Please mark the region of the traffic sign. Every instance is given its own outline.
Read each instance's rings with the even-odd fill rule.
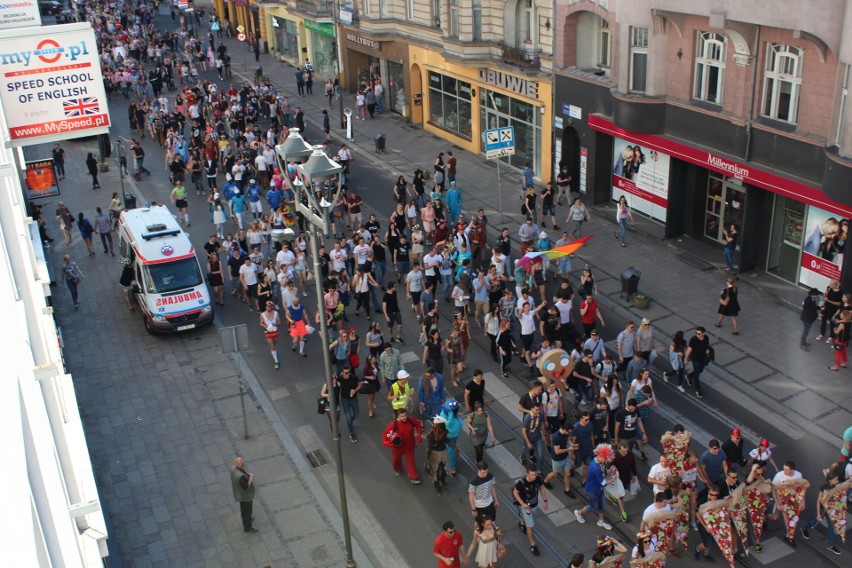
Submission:
[[[245,34],[241,33],[240,32],[237,36],[238,41],[242,42],[246,40],[246,38]]]
[[[499,157],[509,156],[514,154],[514,127],[510,126],[485,131],[485,144],[486,158],[491,159]]]
[[[236,28],[239,33],[243,33],[245,30],[245,28],[241,25],[240,25]]]
[[[218,21],[214,21],[210,23],[210,27],[211,31],[219,31],[221,28],[220,24]]]

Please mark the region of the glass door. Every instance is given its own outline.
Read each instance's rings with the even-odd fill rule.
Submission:
[[[745,202],[745,188],[740,180],[732,178],[725,178],[715,174],[711,174],[708,181],[704,230],[704,234],[707,238],[725,244],[724,229],[734,224],[740,229],[742,224]]]
[[[796,283],[799,269],[804,227],[805,205],[782,196],[776,196],[770,234],[770,244],[767,261],[767,272],[790,282]]]

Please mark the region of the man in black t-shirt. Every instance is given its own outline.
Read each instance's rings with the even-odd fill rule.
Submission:
[[[404,341],[401,337],[402,323],[400,310],[396,293],[396,282],[391,281],[388,286],[383,298],[382,306],[382,310],[389,329],[390,338],[398,343],[403,345]],[[394,339],[393,335],[394,323],[396,326],[397,337]]]
[[[573,381],[569,381],[569,387],[575,392],[574,407],[575,411],[579,408],[582,399],[582,404],[591,404],[594,398],[594,389],[593,387],[595,379],[592,371],[593,365],[592,352],[586,349],[581,360],[575,364],[572,373]]]
[[[693,370],[687,376],[689,384],[695,386],[697,398],[703,398],[703,393],[700,382],[700,376],[707,364],[709,351],[709,339],[703,327],[696,327],[695,334],[689,341],[687,350],[684,359],[684,366],[692,360]]]
[[[643,448],[643,442],[647,443],[647,434],[643,423],[637,411],[637,403],[635,399],[631,398],[626,402],[626,407],[621,408],[616,414],[616,422],[614,436],[614,441],[617,446],[622,439],[628,446],[635,442],[639,448],[643,460],[647,461]],[[641,436],[637,435],[641,432]]]
[[[537,379],[529,382],[529,391],[519,399],[518,410],[522,413],[520,418],[523,418],[523,414],[529,414],[532,408],[537,408],[542,410],[542,397],[543,385]]]
[[[405,235],[400,235],[399,242],[393,252],[394,261],[398,274],[398,279],[403,276],[408,274],[410,270],[410,245],[407,241]]]
[[[215,233],[210,235],[210,237],[208,241],[203,247],[205,251],[208,256],[218,254],[221,248],[221,244],[217,241],[217,236]]]
[[[326,251],[325,246],[319,246],[319,262],[323,283],[328,279],[329,273],[330,257]]]
[[[524,477],[517,481],[513,489],[513,496],[520,509],[522,519],[518,526],[526,533],[532,554],[536,556],[540,555],[534,538],[533,529],[535,523],[534,514],[541,498],[542,509],[547,512],[547,498],[542,480],[534,467],[528,466]]]
[[[381,227],[380,223],[376,220],[376,215],[371,213],[369,217],[369,220],[365,223],[364,228],[371,233],[372,237],[378,234]]]
[[[465,385],[464,399],[467,412],[472,413],[474,410],[474,405],[476,402],[480,402],[485,406],[485,381],[483,372],[479,369],[475,369],[473,373],[473,379]]]
[[[338,377],[338,384],[340,387],[340,400],[341,410],[345,418],[350,434],[350,439],[353,443],[358,441],[354,431],[354,420],[358,418],[360,413],[360,408],[358,398],[358,392],[361,386],[355,371],[350,366],[346,365],[342,367],[340,375]]]

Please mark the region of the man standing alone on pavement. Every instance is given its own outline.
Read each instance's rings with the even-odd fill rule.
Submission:
[[[805,351],[810,351],[807,339],[813,324],[818,318],[819,309],[818,304],[818,299],[822,294],[817,288],[811,288],[803,302],[800,319],[803,325],[803,329],[800,341],[800,348]]]
[[[231,477],[233,494],[236,501],[239,502],[241,515],[244,531],[248,533],[255,533],[259,530],[253,527],[253,518],[252,514],[253,508],[253,500],[255,496],[255,486],[253,474],[246,471],[245,467],[245,463],[242,457],[237,457],[234,461],[234,466],[231,470]]]
[[[457,163],[457,160],[454,156],[452,151],[447,151],[448,158],[446,163],[447,165],[447,180],[452,183],[456,181],[456,175],[457,171],[456,167]]]

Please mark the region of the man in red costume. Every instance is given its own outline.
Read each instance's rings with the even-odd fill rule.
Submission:
[[[384,445],[392,449],[392,467],[396,475],[401,475],[403,467],[402,460],[405,457],[408,476],[412,484],[421,484],[415,461],[415,452],[416,444],[422,443],[422,424],[420,420],[409,416],[405,408],[399,410],[397,418],[391,421],[383,433],[382,441]]]

